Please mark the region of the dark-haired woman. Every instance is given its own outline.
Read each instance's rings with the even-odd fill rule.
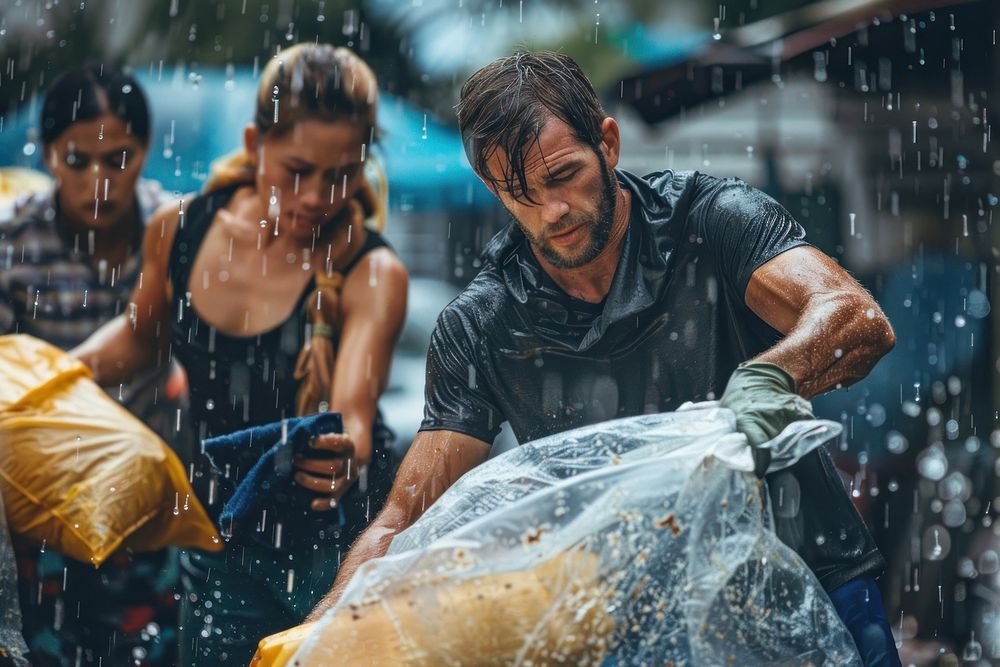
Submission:
[[[41,110],[40,131],[44,163],[55,179],[55,188],[17,201],[11,217],[0,220],[0,333],[28,333],[65,349],[76,345],[127,308],[129,295],[141,272],[141,243],[145,222],[167,200],[156,183],[139,179],[150,136],[150,116],[145,96],[134,78],[122,70],[104,65],[92,65],[66,72],[48,87]],[[98,570],[14,535],[24,632],[34,666],[109,664],[167,665],[175,663],[178,568],[174,551],[149,554],[116,553]],[[164,373],[154,372],[128,387],[113,390],[137,416],[170,439],[170,412],[175,409],[164,394]]]
[[[115,384],[154,362],[168,348],[189,372],[193,426],[203,438],[318,412],[342,413],[345,434],[321,434],[294,464],[294,484],[284,500],[271,497],[253,525],[236,526],[222,555],[189,551],[182,556],[185,590],[182,608],[181,655],[184,665],[247,664],[261,638],[300,623],[331,585],[341,558],[356,535],[379,510],[392,483],[387,435],[376,404],[387,383],[391,354],[405,316],[407,272],[377,231],[385,209],[366,172],[376,134],[377,81],[368,66],[349,50],[305,43],[277,53],[262,72],[254,121],[244,129],[244,150],[219,163],[205,193],[186,204],[182,213],[175,205],[158,213],[144,239],[144,280],[133,294],[133,316],[113,321],[75,351],[105,384]],[[195,488],[210,514],[219,510],[219,495],[230,479],[195,468]],[[324,459],[316,449],[335,455]]]

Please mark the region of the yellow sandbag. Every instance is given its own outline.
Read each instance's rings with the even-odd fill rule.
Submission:
[[[52,179],[45,173],[31,169],[16,167],[0,167],[0,212],[6,207],[13,207],[15,201],[24,196],[45,191],[52,187]]]
[[[250,667],[276,667],[287,665],[301,644],[316,627],[316,622],[304,624],[262,639],[259,643],[257,651],[250,663]]]
[[[10,529],[73,558],[99,565],[120,546],[144,552],[174,545],[220,551],[222,547],[217,531],[194,495],[183,466],[173,451],[156,435],[91,381],[89,368],[57,348],[27,335],[0,336],[0,491],[5,501]]]
[[[263,639],[250,666],[254,667],[284,667],[307,638],[311,649],[293,663],[297,667],[335,664],[344,666],[401,665],[428,667],[445,664],[474,664],[481,667],[499,667],[513,664],[548,665],[600,665],[606,653],[614,624],[603,607],[608,595],[597,579],[596,556],[578,549],[560,554],[528,571],[486,574],[462,579],[442,577],[440,581],[416,582],[405,592],[389,597],[375,597],[362,605],[351,605],[331,617]]]

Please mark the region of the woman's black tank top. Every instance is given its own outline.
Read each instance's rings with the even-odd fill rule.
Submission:
[[[289,318],[277,327],[258,335],[244,337],[226,334],[205,323],[191,305],[189,282],[194,260],[217,211],[226,206],[239,184],[194,198],[190,203],[175,237],[169,259],[168,276],[173,288],[174,299],[171,316],[172,352],[186,370],[189,382],[191,422],[201,439],[295,416],[295,399],[299,383],[293,376],[298,355],[305,341],[306,318],[302,305],[314,288],[314,280],[310,279]],[[375,248],[389,246],[375,231],[368,231],[364,245],[343,272],[346,276],[362,257]]]

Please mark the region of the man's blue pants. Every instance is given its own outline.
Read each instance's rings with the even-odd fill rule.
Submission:
[[[829,596],[839,616],[854,640],[865,667],[900,667],[901,663],[879,591],[873,579],[865,578],[852,581],[830,592]]]

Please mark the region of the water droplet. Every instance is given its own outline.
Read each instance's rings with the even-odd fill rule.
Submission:
[[[993,574],[1000,570],[1000,557],[995,550],[990,549],[985,551],[979,556],[978,563],[978,569],[981,574]]]
[[[940,525],[932,525],[924,532],[922,544],[922,550],[924,557],[930,560],[935,561],[944,559],[950,551],[951,544],[950,540],[950,536],[946,528]]]
[[[958,527],[965,523],[967,516],[965,506],[961,501],[956,499],[946,503],[942,511],[942,520],[945,526],[953,528]]]
[[[879,428],[884,424],[887,418],[887,414],[885,408],[880,404],[874,403],[868,408],[866,417],[867,421],[874,427]]]
[[[280,213],[280,196],[277,187],[272,186],[270,196],[268,200],[268,217],[276,220]]]
[[[975,633],[972,632],[970,641],[964,646],[962,653],[962,660],[970,662],[982,660],[983,651],[982,646],[975,638]]]
[[[931,446],[919,454],[917,464],[918,471],[924,478],[936,481],[941,480],[947,472],[948,468],[948,462],[943,452],[940,447]]]
[[[908,441],[906,437],[897,431],[890,431],[886,437],[886,446],[889,451],[894,454],[900,454],[904,452],[908,449]]]
[[[989,301],[985,294],[978,290],[972,290],[967,298],[965,309],[967,314],[971,317],[977,319],[982,319],[989,315],[991,308]],[[965,323],[963,318],[963,327]],[[958,318],[955,319],[957,324]]]

